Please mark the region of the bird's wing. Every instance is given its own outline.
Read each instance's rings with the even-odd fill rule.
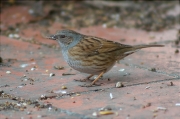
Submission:
[[[118,50],[126,48],[130,48],[132,46],[122,44],[112,41],[107,40],[105,39],[94,37],[85,36],[80,42],[69,50],[69,53],[72,55],[78,55],[91,56],[96,55],[100,53],[108,53]]]

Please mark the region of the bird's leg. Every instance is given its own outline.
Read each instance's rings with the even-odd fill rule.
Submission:
[[[100,84],[95,84],[95,82],[105,73],[103,72],[105,71],[101,72],[98,76],[91,84],[87,85],[86,84],[84,85],[79,85],[82,87],[87,87],[100,86]]]
[[[85,82],[91,78],[91,77],[95,75],[92,74],[87,77],[88,78],[82,79],[73,79],[76,81]]]

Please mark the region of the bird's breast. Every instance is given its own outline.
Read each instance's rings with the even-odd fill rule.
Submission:
[[[102,60],[104,61],[98,60],[97,56],[90,56],[92,57],[84,56],[79,56],[77,55],[73,56],[71,55],[67,52],[63,52],[63,56],[65,60],[68,64],[69,66],[78,71],[85,73],[97,75],[101,73],[103,71],[108,72],[106,71],[110,70],[113,65],[114,65],[115,61],[107,60],[108,61]]]

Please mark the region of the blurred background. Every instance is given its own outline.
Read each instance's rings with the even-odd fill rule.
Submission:
[[[150,1],[138,0],[128,0],[120,1],[116,0],[112,1],[80,0],[73,0],[69,1],[63,0],[44,1],[36,0],[29,1],[15,0],[1,0],[1,25],[0,27],[1,31],[6,30],[12,29],[16,27],[20,27],[22,25],[28,25],[26,23],[36,23],[47,26],[51,26],[53,22],[57,22],[61,23],[64,27],[73,28],[78,28],[92,26],[100,25],[104,27],[116,27],[137,28],[142,29],[148,31],[160,31],[165,29],[170,28],[179,23],[180,12],[179,4],[179,0],[168,1],[154,0]],[[13,23],[7,23],[10,19]],[[18,7],[19,8],[13,8]]]
[[[131,119],[150,118],[167,119],[180,117],[178,106],[180,106],[179,98],[180,76],[180,57],[179,53],[180,47],[180,6],[178,0],[153,0],[149,1],[143,0],[126,0],[122,1],[114,0],[105,0],[103,1],[97,0],[8,0],[0,0],[0,93],[0,117],[5,119],[10,118],[56,118],[64,117],[68,119],[74,117],[85,119],[96,116],[94,112],[98,112],[103,108],[110,105],[113,112],[111,115],[103,115],[108,118],[122,118]],[[62,57],[61,50],[57,42],[45,38],[51,34],[55,34],[57,30],[63,29],[71,29],[84,34],[105,38],[113,41],[131,45],[142,44],[161,44],[166,46],[159,48],[149,48],[141,50],[122,60],[113,67],[111,71],[103,76],[104,80],[99,80],[104,84],[99,87],[84,88],[79,86],[84,82],[75,82],[74,79],[82,79],[87,75],[71,69]],[[119,82],[126,86],[116,90],[115,85]],[[108,96],[113,93],[114,98]]]

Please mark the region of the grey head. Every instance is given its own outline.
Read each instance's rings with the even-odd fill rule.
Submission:
[[[70,30],[63,30],[59,31],[56,31],[58,32],[54,35],[49,36],[48,38],[53,40],[57,40],[60,45],[62,49],[63,50],[67,50],[72,47],[74,46],[82,39],[83,35],[74,31]]]

